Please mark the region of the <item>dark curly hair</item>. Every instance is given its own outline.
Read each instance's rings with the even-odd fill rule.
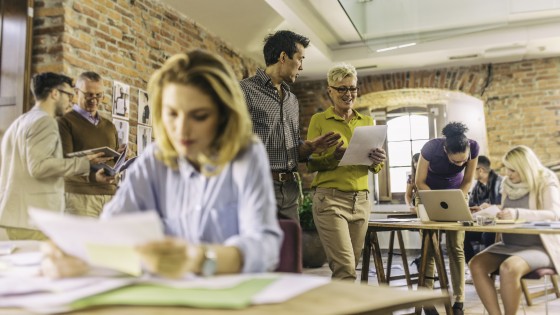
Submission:
[[[442,132],[445,137],[445,147],[448,154],[462,153],[466,151],[469,144],[469,140],[465,134],[468,130],[468,128],[465,124],[458,122],[451,122],[446,125],[442,130]]]

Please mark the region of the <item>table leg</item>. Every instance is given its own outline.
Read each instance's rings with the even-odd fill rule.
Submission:
[[[447,273],[446,272],[445,265],[437,230],[432,230],[434,231],[430,231],[431,237],[430,237],[432,244],[431,244],[434,251],[434,256],[436,268],[440,283],[440,288],[442,292],[449,294],[448,285]],[[450,315],[453,314],[450,303],[445,305],[446,310],[446,314]]]
[[[407,257],[406,250],[404,246],[403,236],[402,235],[402,231],[397,231],[397,237],[401,254],[402,261],[403,263],[403,267],[407,284],[409,290],[412,289],[412,284],[410,271],[409,270]]]
[[[430,235],[427,230],[423,230],[421,234],[421,258],[418,279],[418,287],[425,287],[425,277],[427,261],[427,256],[429,249],[431,245],[430,239]],[[422,314],[422,307],[416,307],[415,312],[418,315]]]
[[[389,241],[388,254],[387,252],[388,257],[386,269],[387,270],[386,274],[387,284],[390,285],[391,277],[391,270],[393,257],[394,251],[394,241],[395,231],[390,231],[390,237]]]
[[[387,282],[385,275],[382,258],[381,254],[381,250],[379,244],[377,233],[377,231],[373,230],[371,235],[373,248],[372,247],[373,253],[374,261],[376,269],[377,278],[378,280],[378,284],[386,284]]]
[[[362,263],[361,278],[361,282],[366,284],[368,283],[369,273],[369,269],[372,245],[371,244],[371,228],[368,228],[367,232],[366,233],[364,241],[364,245],[362,255]]]

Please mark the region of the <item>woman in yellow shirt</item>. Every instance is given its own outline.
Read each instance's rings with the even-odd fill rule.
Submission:
[[[328,73],[328,92],[333,102],[333,106],[329,107],[326,111],[316,114],[311,118],[307,138],[312,139],[332,131],[341,134],[341,140],[336,147],[331,148],[320,154],[313,154],[308,162],[309,171],[318,171],[311,186],[315,189],[313,200],[313,211],[314,221],[325,250],[333,278],[355,280],[356,276],[355,268],[359,260],[367,227],[371,207],[368,194],[368,169],[375,173],[380,171],[386,158],[384,150],[380,148],[369,151],[370,166],[362,165],[338,166],[356,127],[361,126],[369,126],[375,124],[372,117],[358,113],[353,107],[357,97],[357,73],[353,66],[346,64],[341,64],[330,69]]]

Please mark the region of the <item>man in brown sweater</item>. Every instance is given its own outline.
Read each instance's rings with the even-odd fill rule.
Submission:
[[[71,110],[58,119],[60,133],[64,155],[74,152],[106,146],[120,151],[117,138],[117,131],[113,123],[99,114],[98,109],[104,95],[101,77],[96,72],[84,72],[77,79],[75,90],[78,97],[78,101]],[[66,213],[95,217],[100,215],[104,205],[112,198],[116,190],[116,186],[112,177],[106,177],[103,182],[96,181],[95,173],[91,172],[89,176],[74,176],[65,178],[65,189]]]

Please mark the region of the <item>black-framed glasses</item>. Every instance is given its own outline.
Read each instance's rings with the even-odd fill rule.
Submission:
[[[74,97],[74,93],[69,92],[62,89],[57,88],[58,91],[62,93],[67,95],[70,98],[68,99],[73,99]]]
[[[90,100],[91,99],[95,99],[99,100],[103,98],[104,97],[104,93],[103,92],[99,93],[93,93],[85,92],[78,88],[75,88],[84,95],[86,99]]]
[[[359,88],[357,87],[352,87],[354,86],[349,87],[343,86],[337,87],[331,86],[329,87],[335,90],[339,93],[342,94],[346,94],[349,90],[350,92],[351,93],[357,93],[357,92]]]

